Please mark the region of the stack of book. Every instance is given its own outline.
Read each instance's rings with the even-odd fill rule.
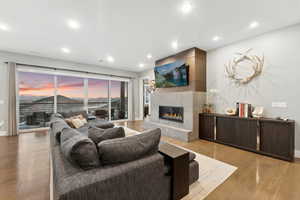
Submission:
[[[237,109],[237,115],[240,117],[245,117],[243,118],[252,117],[252,109],[251,104],[246,103],[242,103],[238,102],[236,105]]]

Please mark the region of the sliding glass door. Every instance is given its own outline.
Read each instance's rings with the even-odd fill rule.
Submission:
[[[98,118],[102,119],[109,120],[109,82],[108,80],[94,79],[88,79],[88,111],[94,115]]]
[[[55,89],[54,84],[54,75],[43,74],[39,73],[23,72],[18,72],[19,97],[19,129],[27,129],[38,128],[47,126],[47,122],[49,122],[51,114],[54,113],[54,93]]]
[[[57,112],[60,113],[68,113],[73,112],[84,111],[85,110],[84,105],[84,97],[85,99],[84,90],[84,80],[85,79],[76,77],[68,76],[57,76]]]
[[[128,81],[111,80],[107,80],[99,78],[95,78],[61,75],[57,75],[57,72],[51,74],[35,72],[28,72],[25,70],[18,71],[19,89],[19,129],[29,129],[49,126],[50,115],[56,112],[64,114],[67,114],[72,112],[85,111],[95,116],[100,119],[109,120],[124,120],[128,119]]]
[[[111,81],[111,120],[119,120],[128,119],[128,86],[127,82],[121,81]]]

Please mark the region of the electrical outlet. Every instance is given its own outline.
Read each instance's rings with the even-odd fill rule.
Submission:
[[[287,108],[287,103],[285,102],[272,102],[272,107],[283,108]]]

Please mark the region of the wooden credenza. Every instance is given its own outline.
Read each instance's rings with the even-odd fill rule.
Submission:
[[[242,118],[235,116],[231,116],[219,114],[199,114],[199,138],[239,148],[269,156],[289,161],[294,161],[295,126],[295,122],[291,120],[286,121],[273,119],[263,118],[258,119],[254,118]]]

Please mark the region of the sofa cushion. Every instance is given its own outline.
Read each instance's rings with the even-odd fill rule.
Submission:
[[[114,126],[114,124],[110,122],[104,120],[96,119],[97,120],[93,120],[88,122],[91,127],[96,127],[104,129],[111,128],[115,127]]]
[[[77,129],[76,130],[81,133],[87,136],[88,136],[88,130],[90,127],[88,123],[83,126]]]
[[[66,128],[70,128],[69,126],[63,119],[59,118],[52,118],[52,120],[50,124],[50,126],[51,130],[55,137],[58,143],[60,143],[60,138],[62,130]]]
[[[128,137],[109,140],[102,141],[98,144],[98,148],[100,157],[101,164],[105,165],[121,163],[129,162],[157,152],[158,152],[158,147],[161,135],[161,129],[152,129],[142,132],[141,134]]]
[[[199,179],[199,163],[197,161],[193,161],[189,163],[189,185],[190,185],[195,182]]]
[[[69,161],[76,165],[85,170],[92,169],[100,166],[99,156],[97,150],[97,148],[93,141],[83,134],[80,133],[74,129],[70,128],[66,129],[63,129],[61,136],[61,143],[60,147],[63,154]]]
[[[119,127],[113,128],[103,129],[95,127],[90,127],[88,131],[88,137],[96,144],[97,144],[102,141],[110,139],[120,138],[125,137],[125,132],[123,127]]]

